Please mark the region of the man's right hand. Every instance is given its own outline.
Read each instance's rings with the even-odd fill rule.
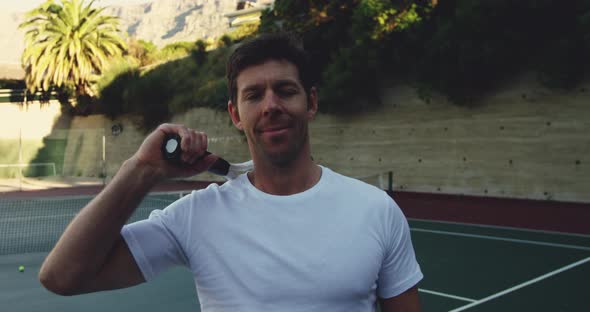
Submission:
[[[125,162],[104,190],[91,201],[76,215],[44,262],[40,270],[39,279],[44,286],[53,292],[64,295],[70,295],[133,286],[145,280],[120,232],[123,226],[149,190],[163,178],[185,177],[198,174],[208,169],[219,157],[214,155],[203,156],[207,149],[207,138],[204,133],[195,131],[181,125],[164,124],[160,126],[146,138],[136,153]],[[167,134],[177,134],[181,137],[182,163],[175,163],[165,160],[161,151],[161,147]]]
[[[194,176],[207,170],[219,157],[213,154],[203,157],[207,149],[207,136],[204,132],[200,132],[190,129],[183,125],[171,124],[162,124],[146,138],[138,150],[132,157],[138,166],[150,171],[158,179],[174,178]],[[162,144],[168,134],[178,134],[181,138],[181,163],[171,162],[165,159],[162,154],[161,149]]]

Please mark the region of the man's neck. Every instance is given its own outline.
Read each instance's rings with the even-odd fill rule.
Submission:
[[[262,161],[255,162],[255,167],[254,171],[248,174],[248,178],[256,188],[266,193],[274,195],[291,195],[299,193],[311,188],[318,182],[321,176],[321,169],[309,156],[297,159],[287,166],[276,166],[268,162]]]

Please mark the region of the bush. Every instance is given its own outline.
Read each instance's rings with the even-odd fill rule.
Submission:
[[[369,46],[358,46],[351,48],[342,48],[333,56],[332,61],[323,72],[321,90],[321,100],[320,111],[330,113],[347,113],[370,110],[378,107],[380,103],[379,94],[379,75],[377,53],[373,47]]]
[[[184,57],[190,54],[196,47],[194,42],[177,42],[166,45],[157,53],[157,59],[162,60],[172,60]]]
[[[590,66],[586,59],[590,51],[590,0],[578,0],[567,2],[553,0],[525,0],[516,2],[509,0],[485,1],[456,0],[452,1],[414,1],[360,0],[299,2],[294,0],[276,0],[274,10],[263,13],[260,29],[266,32],[287,31],[299,34],[315,58],[317,67],[322,73],[320,83],[324,107],[330,111],[354,112],[356,105],[343,104],[355,98],[361,100],[356,110],[366,110],[366,99],[375,96],[377,83],[385,78],[419,86],[419,93],[423,95],[436,91],[445,95],[456,104],[469,105],[507,79],[524,71],[537,72],[541,81],[548,87],[571,88],[586,77]]]
[[[225,61],[230,50],[227,46],[210,52],[203,51],[203,45],[196,43],[197,48],[190,57],[182,58],[162,64],[150,70],[141,71],[136,67],[116,67],[110,74],[115,78],[104,77],[103,84],[100,93],[100,100],[102,108],[105,114],[112,118],[125,113],[132,113],[139,116],[138,123],[145,130],[149,130],[166,120],[173,114],[182,113],[193,107],[211,107],[217,109],[225,109],[227,98],[226,84],[224,76],[225,70]],[[195,53],[203,53],[196,58]]]
[[[586,59],[590,52],[590,0],[574,0],[567,3],[555,0],[439,1],[425,0],[409,1],[370,0],[316,1],[276,0],[273,10],[263,12],[258,32],[291,32],[300,36],[313,58],[319,84],[322,111],[333,113],[351,113],[378,108],[381,81],[397,81],[417,86],[419,96],[426,98],[434,91],[445,95],[456,104],[469,105],[507,79],[524,71],[535,71],[543,83],[552,87],[566,88],[574,86],[586,76],[590,67]],[[211,107],[222,110],[226,108],[225,64],[233,43],[253,34],[253,27],[219,38],[216,50],[206,50],[215,42],[182,42],[171,44],[154,53],[159,61],[174,60],[142,72],[133,66],[123,67],[105,76],[100,93],[104,108],[111,116],[123,113],[140,113],[148,129],[174,113],[181,113],[193,107]]]
[[[588,69],[583,57],[589,53],[589,46],[583,44],[583,34],[588,34],[590,30],[580,19],[584,11],[589,12],[590,8],[582,9],[583,0],[567,2],[527,0],[514,2],[509,0],[487,1],[441,1],[432,12],[431,18],[401,33],[392,35],[387,42],[394,58],[386,61],[391,68],[403,68],[402,77],[422,87],[425,92],[436,91],[446,95],[452,102],[463,105],[471,105],[478,98],[489,92],[506,79],[525,71],[538,72],[540,81],[549,87],[572,87],[582,80]]]
[[[132,84],[139,80],[140,72],[136,69],[130,69],[120,73],[106,85],[101,89],[99,98],[101,111],[111,118],[115,118],[115,117],[125,113],[135,112],[129,103],[128,99],[129,95],[129,90],[132,90]]]
[[[133,39],[128,42],[128,46],[127,53],[132,57],[137,60],[140,66],[146,66],[154,63],[156,60],[158,50],[156,45],[151,42],[142,40],[135,40]]]

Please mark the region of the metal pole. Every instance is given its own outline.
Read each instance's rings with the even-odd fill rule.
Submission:
[[[23,126],[19,127],[19,165],[23,163],[22,158],[22,127]],[[19,191],[22,191],[22,180],[23,176],[22,171],[22,167],[19,166]],[[27,103],[27,90],[28,90],[25,86],[24,93],[24,105],[22,106],[26,107]],[[20,114],[21,118],[22,118],[23,114]]]
[[[388,191],[391,192],[393,191],[393,173],[394,172],[390,171],[388,173]]]
[[[103,133],[102,140],[102,169],[103,183],[103,187],[106,183],[106,137]]]
[[[22,161],[22,128],[23,127],[19,128],[19,153],[18,164],[19,162],[18,171],[19,187],[19,191],[22,191],[22,167],[20,166],[23,162]]]

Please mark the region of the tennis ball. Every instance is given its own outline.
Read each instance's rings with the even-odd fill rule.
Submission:
[[[19,272],[22,272],[20,273],[24,272],[25,268],[25,267],[21,265],[20,267],[19,265]]]

